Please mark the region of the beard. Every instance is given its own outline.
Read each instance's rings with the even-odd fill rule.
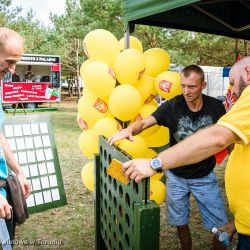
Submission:
[[[237,98],[239,98],[244,90],[248,85],[248,83],[243,80],[243,77],[240,77],[239,86],[239,92]]]

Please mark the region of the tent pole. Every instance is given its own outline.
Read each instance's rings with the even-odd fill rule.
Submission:
[[[125,42],[124,46],[126,50],[127,49],[129,48],[129,42],[130,28],[130,23],[128,22],[126,26],[126,29],[124,35],[124,44]]]

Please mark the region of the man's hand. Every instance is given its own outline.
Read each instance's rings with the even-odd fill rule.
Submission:
[[[111,145],[115,142],[126,138],[130,140],[130,141],[134,141],[133,136],[131,131],[127,129],[124,129],[120,131],[111,136],[108,140],[108,143]]]
[[[224,231],[228,233],[229,239],[231,241],[235,232],[236,232],[236,228],[234,222],[234,220],[233,220],[228,223],[217,229],[221,230],[219,231]]]
[[[7,201],[1,194],[0,197],[0,218],[5,219],[10,219],[11,217],[11,210],[12,208]]]
[[[18,173],[16,176],[18,177],[20,184],[25,198],[26,200],[29,196],[31,192],[31,186],[27,179],[26,178],[23,173]]]
[[[136,181],[134,182],[140,183],[143,178],[149,177],[157,173],[156,172],[156,171],[152,169],[150,165],[151,159],[152,158],[141,158],[137,159],[134,159],[123,164],[122,169],[128,179],[133,179]]]

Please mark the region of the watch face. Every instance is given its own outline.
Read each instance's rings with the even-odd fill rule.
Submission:
[[[161,167],[161,160],[159,158],[155,158],[152,160],[152,164],[154,168],[158,168]]]
[[[161,167],[162,163],[161,159],[157,157],[155,158],[153,158],[151,162],[151,166],[155,171],[160,172],[162,171]]]

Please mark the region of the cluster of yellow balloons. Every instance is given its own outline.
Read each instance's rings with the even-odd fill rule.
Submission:
[[[78,104],[78,110],[77,121],[82,131],[79,140],[79,145],[83,154],[91,160],[96,152],[98,154],[98,136],[103,135],[108,137],[122,129],[120,124],[140,120],[152,114],[157,109],[158,105],[154,98],[158,94],[164,98],[170,99],[181,93],[180,76],[177,72],[169,72],[170,60],[168,53],[164,50],[160,48],[152,48],[143,52],[143,47],[140,41],[136,37],[130,36],[129,39],[130,46],[127,50],[124,45],[124,37],[119,42],[113,34],[106,30],[102,29],[98,29],[88,33],[83,40],[84,49],[85,53],[88,58],[82,65],[80,69],[81,76],[85,84],[84,92]],[[169,133],[167,128],[156,125],[146,130],[134,137],[134,141],[123,140],[118,143],[120,148],[125,151],[134,158],[141,157],[152,157],[157,154],[149,147],[158,147],[166,145],[169,141]],[[153,199],[157,200],[154,195],[161,190],[159,180],[155,180],[151,183],[151,187],[157,186],[157,188],[151,191]],[[82,172],[83,183],[87,183],[83,176],[90,173],[88,170]],[[161,196],[157,202],[160,202],[165,199],[165,193],[161,192]],[[85,165],[84,169],[90,169],[90,165]],[[88,187],[90,184],[84,184]]]

